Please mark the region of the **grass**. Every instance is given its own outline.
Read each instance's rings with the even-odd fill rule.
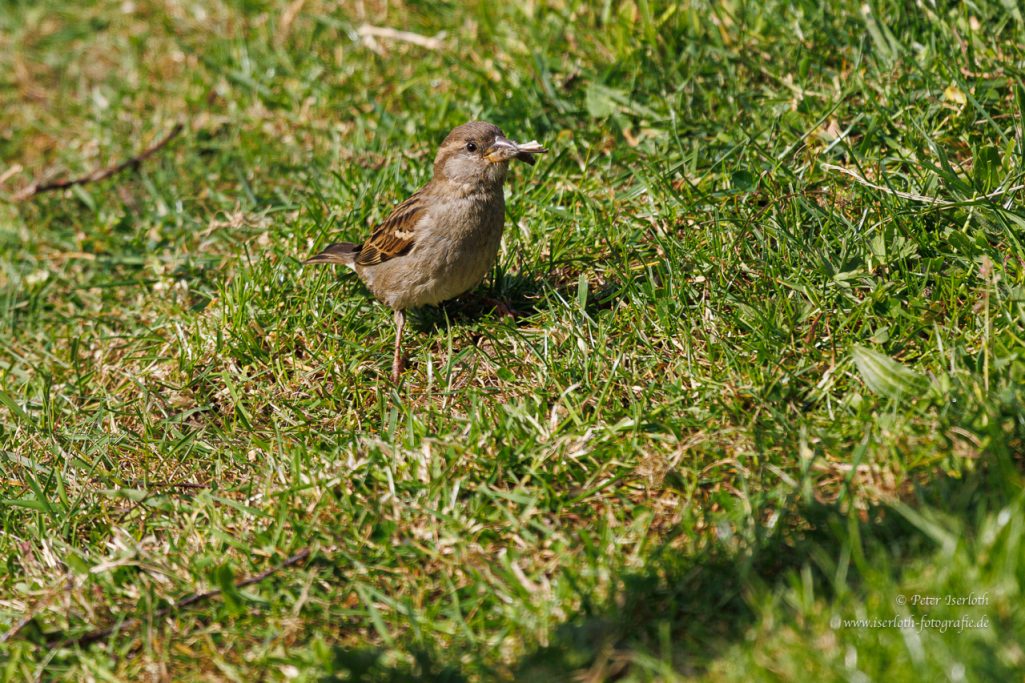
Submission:
[[[213,2],[2,2],[0,10],[0,511],[0,677],[4,680],[726,680],[1009,680],[1025,671],[1023,437],[1025,321],[1023,15],[1012,3],[852,2],[356,2],[229,0]],[[407,340],[411,367],[399,387],[389,384],[391,316],[349,275],[301,267],[301,260],[336,237],[357,238],[428,177],[434,147],[449,128],[473,117],[494,121],[516,139],[541,139],[553,152],[536,166],[511,171],[503,254],[483,289],[525,313],[514,321],[498,318],[475,296],[419,313]],[[145,164],[104,181],[14,202],[16,192],[40,177],[77,176],[136,154],[183,120],[187,130]],[[363,23],[440,37],[439,48],[359,35]],[[307,548],[310,559],[239,586]],[[183,607],[183,598],[212,589],[221,594]],[[87,634],[121,624],[113,634],[86,645]],[[983,604],[945,604],[975,594]]]

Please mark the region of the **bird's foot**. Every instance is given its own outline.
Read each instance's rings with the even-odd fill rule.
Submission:
[[[516,319],[522,317],[524,314],[511,306],[507,300],[503,300],[490,297],[484,297],[483,302],[487,305],[493,307],[494,311],[498,316]]]

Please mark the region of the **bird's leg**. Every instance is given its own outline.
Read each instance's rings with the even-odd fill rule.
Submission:
[[[392,382],[398,384],[400,375],[404,368],[404,364],[401,352],[401,340],[404,328],[405,321],[405,317],[402,310],[396,310],[394,313],[394,319],[396,326],[396,334],[392,370]]]

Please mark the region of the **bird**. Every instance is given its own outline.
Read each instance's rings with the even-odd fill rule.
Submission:
[[[341,242],[332,244],[306,260],[304,264],[335,264],[350,267],[378,300],[392,310],[396,329],[391,378],[397,385],[404,367],[401,349],[406,311],[411,308],[438,304],[467,292],[481,282],[496,260],[505,221],[505,202],[503,186],[511,160],[516,159],[534,165],[536,155],[549,151],[535,141],[520,144],[508,139],[498,126],[484,121],[471,121],[453,129],[441,143],[434,161],[432,180],[394,208],[363,243]]]

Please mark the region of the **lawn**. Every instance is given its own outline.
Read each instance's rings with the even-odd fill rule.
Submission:
[[[1016,2],[809,1],[443,2],[289,0],[0,0],[0,680],[719,681],[1021,680],[1025,667],[1025,388],[1025,18]],[[510,170],[505,237],[498,264],[477,293],[413,315],[405,337],[410,367],[397,386],[389,381],[392,317],[348,271],[303,266],[302,260],[334,240],[359,238],[430,177],[434,149],[450,128],[473,118],[494,122],[516,140],[540,139],[552,153]],[[105,178],[32,194],[32,187],[105,169],[154,147],[152,155]],[[520,316],[497,315],[488,299],[507,301]]]

